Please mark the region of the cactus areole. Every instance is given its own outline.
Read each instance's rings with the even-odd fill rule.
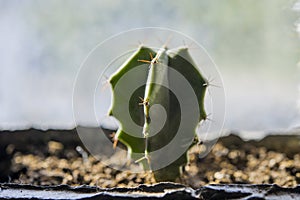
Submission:
[[[145,170],[151,170],[154,176],[157,181],[173,181],[180,176],[181,169],[188,161],[187,151],[197,140],[195,131],[197,126],[201,120],[205,120],[207,116],[204,109],[204,96],[208,85],[206,80],[200,72],[195,64],[186,47],[180,47],[173,49],[168,49],[164,46],[159,49],[152,49],[141,45],[126,62],[111,76],[109,80],[112,87],[113,97],[112,104],[108,114],[118,119],[120,125],[118,130],[114,137],[114,147],[119,141],[127,146],[128,154],[129,158],[141,164]]]

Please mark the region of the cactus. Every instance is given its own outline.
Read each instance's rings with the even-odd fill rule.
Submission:
[[[119,120],[120,124],[119,128],[114,137],[114,148],[119,141],[127,146],[129,156],[137,162],[141,163],[144,169],[153,171],[154,176],[157,181],[173,181],[180,176],[181,167],[188,162],[187,150],[193,144],[193,140],[196,138],[195,129],[199,122],[206,119],[206,114],[204,108],[204,96],[208,85],[206,80],[197,69],[186,47],[181,47],[169,50],[164,46],[156,51],[147,47],[141,46],[109,79],[113,93],[113,99],[109,114]],[[193,90],[197,102],[198,118],[192,117],[185,126],[184,134],[177,137],[178,143],[170,147],[166,153],[162,154],[154,153],[165,146],[169,144],[176,135],[180,127],[182,113],[180,101],[174,92],[168,88],[176,87],[181,84],[179,80],[174,79],[173,71],[177,72],[183,76]],[[163,113],[150,110],[151,106],[160,104],[164,109],[167,116],[165,122],[159,131],[155,134],[158,122],[163,121]],[[160,166],[160,162],[180,148],[183,149],[181,154],[172,162],[167,165]],[[117,83],[122,81],[122,85]],[[189,95],[183,98],[189,98]]]

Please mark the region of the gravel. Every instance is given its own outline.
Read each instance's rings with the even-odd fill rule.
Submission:
[[[239,145],[232,145],[227,142],[221,139],[207,156],[203,158],[199,158],[199,152],[201,152],[201,146],[195,146],[189,151],[190,163],[184,167],[182,175],[176,182],[195,188],[210,184],[228,184],[232,183],[245,184],[277,184],[284,187],[293,187],[300,183],[300,153],[287,154],[284,149],[280,150],[256,145],[250,142],[240,142]],[[119,171],[108,167],[89,155],[83,156],[83,153],[75,150],[77,149],[65,149],[64,144],[52,140],[48,142],[47,151],[43,151],[35,150],[39,153],[29,153],[14,150],[14,145],[7,145],[6,152],[10,155],[12,164],[9,170],[9,182],[16,183],[39,185],[52,185],[67,184],[72,186],[83,185],[98,186],[102,188],[121,187],[135,187],[141,184],[153,184],[155,181],[150,172],[140,173],[134,173],[126,171]]]

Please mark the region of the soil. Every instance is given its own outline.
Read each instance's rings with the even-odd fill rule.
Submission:
[[[195,188],[208,184],[230,183],[249,184],[275,184],[285,187],[293,187],[300,183],[300,153],[294,152],[292,147],[287,150],[281,146],[277,148],[274,147],[275,142],[271,142],[272,138],[267,139],[262,145],[260,142],[245,142],[236,136],[228,136],[219,140],[210,153],[205,158],[199,158],[199,153],[201,146],[195,146],[189,151],[190,163],[185,167],[182,175],[176,182]],[[133,187],[143,184],[153,184],[155,181],[150,172],[140,173],[135,173],[119,171],[106,166],[91,156],[85,157],[74,146],[70,147],[62,141],[58,141],[51,138],[46,142],[46,146],[42,147],[36,144],[27,144],[27,148],[32,151],[23,151],[14,144],[5,144],[5,153],[6,159],[10,161],[10,165],[6,170],[1,172],[2,179],[8,177],[6,182],[39,185],[52,185],[67,184],[72,186],[83,185],[98,186],[102,188],[121,187]],[[279,144],[287,144],[282,139]],[[3,159],[1,165],[6,166]],[[298,136],[296,136],[298,146],[299,142]],[[291,135],[291,140],[296,141]],[[278,141],[279,135],[275,141]],[[299,146],[293,148],[299,149]]]

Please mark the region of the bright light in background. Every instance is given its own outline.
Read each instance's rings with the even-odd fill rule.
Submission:
[[[91,49],[97,44],[113,34],[133,28],[151,26],[168,27],[182,32],[192,37],[205,47],[219,67],[224,80],[227,99],[227,119],[224,128],[240,130],[275,130],[289,128],[300,124],[299,115],[297,108],[299,74],[296,66],[300,56],[299,39],[295,24],[298,19],[299,5],[292,1],[280,0],[258,0],[254,2],[250,0],[208,1],[188,1],[184,3],[172,0],[162,1],[145,1],[142,6],[138,1],[92,1],[88,3],[80,1],[3,1],[0,4],[0,129],[7,129],[21,128],[25,126],[33,126],[41,128],[69,128],[74,126],[72,111],[72,88],[78,68]],[[293,6],[298,10],[293,12]]]

